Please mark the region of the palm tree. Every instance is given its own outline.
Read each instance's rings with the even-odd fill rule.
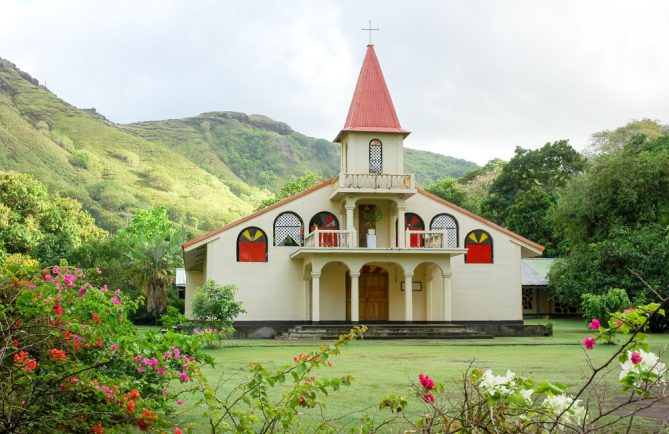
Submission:
[[[167,308],[167,288],[171,285],[176,268],[180,263],[181,259],[177,242],[170,237],[166,239],[156,239],[146,240],[141,243],[133,254],[131,270],[134,284],[145,294],[147,311],[156,321]]]

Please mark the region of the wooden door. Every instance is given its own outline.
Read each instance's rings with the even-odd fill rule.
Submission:
[[[388,273],[361,273],[359,280],[359,321],[387,321],[389,317],[388,284]],[[346,299],[346,320],[351,321],[350,310],[350,280],[347,278]]]

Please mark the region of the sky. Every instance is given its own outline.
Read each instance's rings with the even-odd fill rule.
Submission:
[[[233,111],[262,114],[286,123],[303,134],[332,140],[343,125],[369,37],[362,29],[370,20],[381,30],[373,33],[374,44],[402,126],[414,132],[404,141],[407,146],[483,163],[493,158],[511,159],[515,147],[536,148],[550,141],[566,139],[578,150],[585,148],[593,132],[616,128],[634,119],[649,118],[669,123],[669,1],[613,1],[552,0],[384,1],[348,0],[338,1],[102,0],[0,0],[0,56],[17,64],[66,101],[80,108],[94,108],[116,123],[187,117],[210,111]]]

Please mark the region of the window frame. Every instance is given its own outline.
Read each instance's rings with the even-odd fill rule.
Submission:
[[[383,144],[381,140],[376,138],[369,141],[368,147],[368,153],[369,173],[378,175],[383,173]],[[372,165],[372,146],[378,146],[380,151],[379,168],[378,172],[373,170]]]
[[[463,247],[467,249],[467,241],[471,233],[479,231],[485,233],[490,241],[490,262],[467,262],[468,253],[465,253],[465,257],[464,260],[465,264],[477,264],[481,265],[490,264],[494,264],[494,239],[491,234],[487,231],[483,229],[473,229],[467,233],[464,239]],[[477,243],[476,246],[481,243]]]
[[[285,211],[278,214],[274,220],[273,225],[273,247],[300,247],[304,246],[304,223],[301,217],[296,213],[292,211]],[[277,239],[276,235],[277,227],[277,222],[283,215],[291,215],[296,216],[300,224],[300,238],[298,242],[297,246],[288,245],[282,244],[277,244]],[[279,226],[285,228],[293,228],[299,226]]]
[[[430,224],[430,231],[436,230],[433,227],[434,222],[437,218],[441,216],[445,216],[451,218],[455,224],[455,237],[456,243],[455,248],[459,248],[459,223],[457,219],[451,214],[447,213],[438,213],[431,219]],[[453,228],[448,228],[451,229]],[[442,231],[445,232],[447,231]]]
[[[238,263],[242,262],[255,263],[268,263],[268,254],[269,240],[266,232],[262,229],[256,226],[248,226],[239,231],[236,242],[236,258]],[[240,239],[245,230],[254,229],[258,230],[264,234],[265,240],[265,247],[264,249],[265,257],[264,261],[240,261]]]

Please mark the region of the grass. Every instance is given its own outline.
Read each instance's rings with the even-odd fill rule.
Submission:
[[[554,336],[530,338],[499,338],[487,340],[432,340],[358,341],[343,349],[342,354],[333,360],[333,367],[316,372],[316,376],[327,377],[351,374],[354,378],[353,385],[330,396],[327,413],[331,417],[340,417],[359,409],[365,409],[378,403],[383,395],[393,392],[405,393],[408,383],[414,380],[419,372],[423,372],[441,381],[447,382],[447,390],[457,390],[455,385],[469,365],[502,373],[509,369],[530,379],[565,383],[573,390],[582,383],[587,371],[586,357],[579,341],[589,334],[582,320],[554,320]],[[290,364],[294,355],[311,350],[323,342],[291,342],[267,340],[240,340],[225,341],[222,348],[207,351],[216,361],[216,366],[204,368],[211,382],[215,383],[221,376],[243,378],[245,367],[251,362],[258,362],[270,368]],[[205,429],[202,412],[194,411],[179,417],[179,424],[194,426],[197,433]],[[589,354],[596,365],[602,363],[616,350],[615,346],[597,345]],[[669,335],[650,335],[651,351],[660,352],[669,344]],[[305,414],[305,423],[314,423],[318,418],[317,414]],[[188,396],[184,408],[195,406],[196,398]],[[359,418],[359,414],[344,418],[350,423]],[[413,412],[421,409],[414,403]]]

